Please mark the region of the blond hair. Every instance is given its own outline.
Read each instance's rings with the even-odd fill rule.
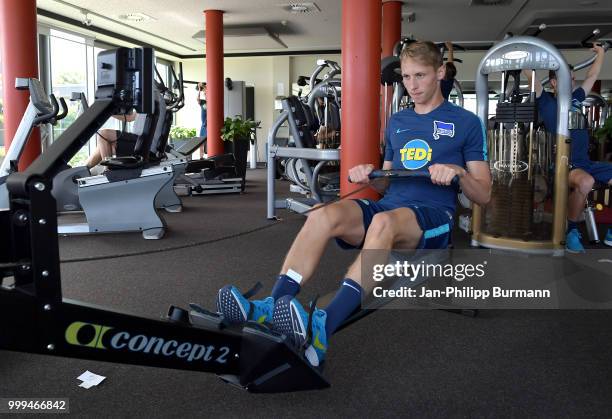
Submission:
[[[437,70],[443,63],[441,53],[434,43],[430,41],[414,41],[403,49],[400,56],[400,60],[403,60],[407,58],[413,59],[422,64],[433,66]]]

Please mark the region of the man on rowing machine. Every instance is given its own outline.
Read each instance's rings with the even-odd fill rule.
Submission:
[[[314,272],[329,239],[334,238],[342,248],[387,249],[447,248],[455,210],[456,188],[450,186],[454,177],[458,176],[461,189],[474,203],[485,205],[490,199],[491,180],[487,156],[485,131],[477,116],[444,100],[440,88],[440,81],[444,76],[444,68],[440,52],[432,42],[420,41],[411,44],[401,54],[401,68],[404,85],[415,103],[414,109],[407,109],[392,116],[386,130],[386,145],[383,169],[428,170],[432,179],[416,178],[408,182],[391,182],[381,200],[343,200],[312,212],[291,246],[270,297],[256,301],[248,301],[236,287],[228,285],[220,290],[217,302],[218,309],[230,322],[238,323],[250,320],[270,323],[274,329],[289,336],[297,346],[302,347],[308,335],[313,339],[304,354],[313,366],[319,365],[325,356],[328,339],[347,318],[360,307],[363,296],[370,292],[368,284],[361,276],[361,255],[353,262],[331,303],[324,309],[314,308],[311,319],[295,297]],[[353,168],[348,172],[353,182],[366,184],[374,167],[367,163]]]

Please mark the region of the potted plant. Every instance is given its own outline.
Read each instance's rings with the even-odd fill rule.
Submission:
[[[236,161],[237,172],[240,177],[244,178],[246,174],[247,159],[250,143],[253,137],[254,130],[259,127],[260,121],[254,121],[250,119],[243,120],[241,116],[237,116],[233,118],[226,117],[221,132],[221,137],[224,142],[224,148],[226,153],[232,153]]]
[[[170,139],[174,141],[180,140],[184,140],[192,138],[196,136],[196,128],[186,128],[178,126],[172,126],[169,135]]]

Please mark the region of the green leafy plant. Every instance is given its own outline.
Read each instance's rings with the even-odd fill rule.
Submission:
[[[170,131],[169,136],[172,140],[176,140],[187,139],[192,138],[196,136],[196,129],[194,128],[186,128],[178,126],[172,126]]]
[[[612,116],[611,116],[606,119],[606,120],[603,126],[594,131],[594,135],[597,139],[599,141],[603,143],[604,142],[608,139],[612,139]]]
[[[224,120],[224,124],[221,130],[221,137],[223,141],[233,141],[237,139],[251,139],[251,135],[254,130],[259,127],[261,122],[248,119],[244,120],[241,116],[237,116],[233,118],[228,117]]]

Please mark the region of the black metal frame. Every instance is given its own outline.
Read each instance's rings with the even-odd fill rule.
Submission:
[[[62,298],[56,205],[51,190],[53,176],[111,115],[140,106],[139,111],[146,110],[153,86],[152,73],[149,81],[141,73],[150,71],[148,66],[137,62],[143,55],[146,62],[152,58],[152,51],[136,51],[121,58],[118,52],[102,69],[116,71],[114,75],[106,75],[107,85],[97,87],[96,101],[25,171],[11,174],[7,179],[11,208],[0,212],[0,349],[176,369],[194,370],[222,374],[225,380],[254,392],[288,391],[328,387],[329,383],[297,352],[288,344],[285,336],[277,334],[257,324],[247,324],[244,328],[226,327],[221,316],[199,310],[187,311],[173,307],[166,320],[148,319]],[[131,77],[121,74],[126,68],[128,72],[141,72]],[[6,277],[14,277],[14,284],[5,284]]]

